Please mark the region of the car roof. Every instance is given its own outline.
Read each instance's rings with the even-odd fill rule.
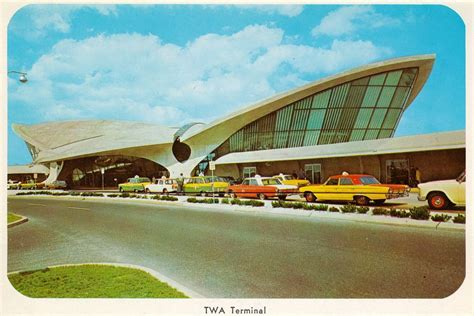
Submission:
[[[331,178],[339,178],[343,177],[356,178],[369,176],[370,177],[374,177],[373,175],[365,174],[349,174],[345,175],[341,174],[342,175],[335,175],[328,177]]]

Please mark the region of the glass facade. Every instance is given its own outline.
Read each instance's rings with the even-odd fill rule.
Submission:
[[[247,125],[235,133],[216,150],[217,156],[222,156],[228,153],[283,148],[339,143],[344,142],[387,138],[392,136],[405,106],[409,94],[418,72],[418,68],[409,68],[386,72],[362,78],[333,87],[290,104]]]

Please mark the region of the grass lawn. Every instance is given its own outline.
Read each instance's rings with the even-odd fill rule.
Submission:
[[[13,286],[21,293],[29,297],[38,298],[186,298],[187,296],[166,284],[158,280],[146,272],[140,270],[129,268],[104,265],[82,265],[80,266],[75,266],[48,268],[41,270],[17,273],[8,275],[8,277]]]
[[[21,217],[17,215],[12,213],[8,213],[8,224],[9,224],[18,220],[22,218]]]

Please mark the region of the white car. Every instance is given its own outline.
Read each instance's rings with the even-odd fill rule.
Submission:
[[[436,181],[429,182],[418,184],[419,189],[418,200],[423,201],[428,201],[430,208],[437,210],[445,209],[452,205],[465,206],[466,202],[465,197],[465,185],[466,175],[463,171],[456,179]]]
[[[16,190],[20,188],[20,182],[11,180],[8,180],[7,189],[10,190]]]
[[[165,194],[173,192],[177,192],[178,185],[176,179],[166,179],[160,178],[162,179],[157,179],[152,183],[145,186],[145,192],[148,193],[161,193]]]

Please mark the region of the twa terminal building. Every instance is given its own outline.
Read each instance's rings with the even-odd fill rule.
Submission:
[[[465,131],[457,131],[402,137],[392,137],[405,110],[411,105],[429,77],[435,58],[433,54],[394,59],[364,66],[308,84],[257,103],[208,124],[192,123],[177,127],[168,127],[152,124],[121,121],[69,121],[27,125],[12,124],[13,130],[25,141],[33,160],[30,166],[9,166],[9,179],[32,177],[31,168],[36,166],[45,173],[34,176],[40,181],[66,180],[70,187],[100,187],[103,171],[105,186],[112,187],[135,175],[159,178],[163,176],[190,176],[202,172],[209,174],[209,160],[215,161],[215,175],[242,178],[256,174],[271,176],[279,173],[304,175],[313,183],[321,183],[329,176],[343,172],[372,174],[384,182],[412,184],[415,167],[421,171],[423,182],[438,179],[455,178],[465,167]]]

